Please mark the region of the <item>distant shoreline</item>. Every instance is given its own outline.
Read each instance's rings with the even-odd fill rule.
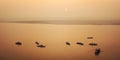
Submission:
[[[12,21],[5,20],[4,21],[0,21],[0,23],[23,23],[36,24],[54,24],[67,25],[120,25],[120,20],[113,20],[115,21],[111,20],[35,20],[31,21],[33,20],[25,21],[14,21],[10,20]]]

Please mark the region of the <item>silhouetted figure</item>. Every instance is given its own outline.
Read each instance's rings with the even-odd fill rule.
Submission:
[[[85,45],[81,42],[77,42],[76,44],[81,45]]]
[[[39,42],[36,41],[35,43],[38,45],[39,45]]]
[[[65,42],[67,43],[65,44],[70,46],[71,45],[70,42]]]
[[[47,47],[43,45],[38,45],[37,47],[43,48]]]
[[[19,42],[14,43],[19,46],[22,45],[22,44],[23,43]]]
[[[93,46],[97,46],[99,44],[95,43],[89,43],[89,45]]]
[[[94,38],[90,36],[88,37],[86,38],[88,39],[92,39]]]
[[[101,52],[100,48],[96,48],[95,51],[95,56],[98,56]]]

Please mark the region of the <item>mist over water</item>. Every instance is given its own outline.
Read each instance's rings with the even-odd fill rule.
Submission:
[[[120,0],[0,0],[0,60],[120,60],[120,42],[119,44],[120,36]],[[95,54],[97,48],[99,53],[99,49],[100,47],[101,53],[96,55]],[[88,37],[92,37],[92,39],[88,39]],[[90,46],[96,44],[98,46]],[[94,44],[89,44],[91,43],[96,43]]]
[[[120,26],[118,25],[72,25],[66,24],[68,25],[60,24],[38,24],[14,23],[0,23],[0,60],[119,60],[120,58],[120,53],[119,55],[120,47],[119,41],[120,37]],[[101,48],[102,51],[99,56],[96,56],[95,57],[94,52],[96,48]],[[46,48],[37,48],[35,42],[37,41],[46,46]],[[17,46],[16,47],[15,42],[19,41],[23,43],[21,46]],[[98,44],[98,46],[93,46],[87,45],[92,42],[94,42]],[[81,42],[85,44],[83,46],[75,44],[77,43],[75,42]],[[72,46],[68,46],[64,43],[66,42],[70,42]],[[92,36],[94,38],[92,39],[87,39],[88,36]]]

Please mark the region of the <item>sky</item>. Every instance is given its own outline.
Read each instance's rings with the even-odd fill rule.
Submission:
[[[3,20],[10,19],[15,19],[15,20],[19,19],[23,20],[24,19],[31,19],[31,17],[34,21],[35,19],[42,20],[49,20],[56,19],[54,20],[62,19],[67,20],[71,19],[86,20],[119,20],[120,18],[120,6],[119,8],[120,4],[120,1],[118,0],[0,0],[0,17],[1,21],[3,18]]]

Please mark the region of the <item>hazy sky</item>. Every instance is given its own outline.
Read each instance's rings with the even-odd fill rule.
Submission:
[[[120,0],[0,0],[0,19],[15,18],[31,18],[35,19],[38,18],[39,20],[42,19],[47,20],[47,17],[49,21],[49,18],[54,19],[55,19],[54,17],[56,17],[56,20],[59,19],[63,19],[61,18],[68,20],[72,18],[74,19],[85,20],[120,20]],[[69,17],[70,18],[65,18],[65,17]]]

